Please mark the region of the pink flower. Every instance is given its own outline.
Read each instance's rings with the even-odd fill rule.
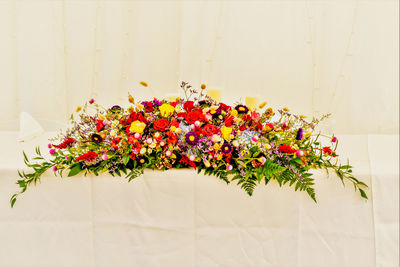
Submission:
[[[89,103],[92,104],[94,103],[94,99],[93,98],[89,100]]]
[[[53,166],[52,169],[55,173],[57,170],[57,166]]]
[[[161,140],[159,144],[161,146],[165,146],[165,141]]]
[[[153,140],[150,138],[149,137],[146,141],[147,144],[150,145],[153,143]]]
[[[55,149],[50,149],[49,152],[52,156],[53,155],[55,154]]]
[[[103,154],[101,158],[105,161],[108,160],[108,155],[107,154]]]
[[[304,152],[300,150],[297,150],[296,153],[297,158],[298,157],[302,157],[304,154]]]
[[[230,164],[228,164],[226,168],[226,170],[231,171],[233,168],[234,167]]]
[[[165,152],[165,154],[168,158],[169,157],[172,155],[172,151],[168,150]]]
[[[254,143],[258,142],[259,139],[258,136],[254,136],[253,135],[252,140]]]
[[[251,114],[251,119],[257,122],[260,120],[260,113],[259,113],[255,111],[254,110]]]
[[[50,150],[52,146],[49,142],[48,147]]]
[[[266,158],[263,156],[260,158],[259,159],[260,163],[263,164],[266,162]]]
[[[205,115],[205,120],[207,121],[211,121],[212,119],[212,115],[208,113]]]
[[[195,155],[190,155],[189,158],[190,161],[194,161],[196,157]]]
[[[334,143],[338,141],[337,137],[334,136],[332,139],[333,144]]]
[[[141,134],[140,133],[136,133],[135,132],[134,137],[139,140],[141,138]]]

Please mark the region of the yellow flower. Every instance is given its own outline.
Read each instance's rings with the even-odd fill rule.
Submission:
[[[259,105],[259,109],[261,109],[265,107],[267,103],[268,102],[263,102]]]
[[[104,115],[100,113],[98,113],[98,118],[101,120],[105,120],[106,119]]]
[[[146,126],[146,124],[137,120],[133,122],[132,123],[129,130],[132,132],[139,133],[143,133],[144,130]]]
[[[214,149],[217,150],[219,150],[221,147],[221,145],[217,143],[214,144]]]
[[[145,87],[149,86],[148,85],[145,81],[140,81],[140,84]]]
[[[142,110],[144,107],[144,105],[140,104],[136,104],[137,109]]]
[[[304,138],[310,137],[312,133],[311,132],[307,132],[304,136],[306,137]]]
[[[272,117],[274,114],[273,109],[271,108],[267,108],[267,111],[266,109],[265,114],[268,119]]]
[[[238,111],[235,109],[234,108],[231,112],[232,117],[233,116],[237,116],[238,115]]]
[[[233,129],[229,127],[223,126],[221,129],[222,135],[225,140],[230,141],[231,137],[230,136]]]
[[[129,113],[133,113],[134,112],[134,108],[135,107],[131,106],[127,109]]]
[[[130,103],[134,103],[134,98],[130,95],[129,94],[128,100]]]
[[[286,106],[285,108],[284,106],[283,111],[287,112],[291,112],[290,111]]]
[[[271,145],[270,144],[266,144],[264,145],[265,149],[269,150],[270,148],[271,150]]]
[[[222,160],[222,154],[220,154],[217,156],[217,160]]]
[[[174,113],[175,109],[176,108],[172,106],[172,105],[164,103],[165,104],[163,104],[159,107],[161,115],[164,117],[169,117]]]
[[[178,114],[179,113],[181,112],[181,108],[178,104],[175,108],[175,110]]]
[[[202,90],[206,89],[206,85],[205,84],[201,84],[201,88]]]
[[[303,115],[299,115],[300,118],[303,119],[307,118],[307,116]]]
[[[78,112],[82,110],[82,108],[83,107],[79,106],[76,108],[76,112]]]

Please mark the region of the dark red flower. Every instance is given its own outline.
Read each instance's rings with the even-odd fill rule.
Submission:
[[[151,102],[147,102],[146,107],[145,105],[145,110],[146,112],[150,112],[154,111],[153,103]]]
[[[188,124],[192,124],[196,122],[196,121],[200,121],[200,122],[204,121],[204,116],[202,112],[203,111],[197,110],[193,111],[191,111],[186,114],[185,118],[188,123]]]
[[[208,125],[205,125],[203,129],[203,133],[208,136],[211,136],[215,134],[219,134],[220,132],[220,128],[215,125],[211,124],[206,124]]]
[[[233,116],[227,116],[224,118],[225,124],[225,126],[229,127],[233,124],[234,118]]]
[[[245,125],[241,125],[239,128],[240,131],[244,131],[246,128],[246,126]]]
[[[220,108],[224,111],[227,111],[232,109],[231,106],[227,105],[223,103],[219,103]]]
[[[196,164],[192,161],[188,159],[189,158],[184,155],[182,155],[182,158],[178,161],[181,163],[186,164],[194,168],[195,170],[196,168]]]
[[[75,139],[69,137],[67,138],[66,138],[63,142],[58,145],[54,145],[52,146],[58,149],[64,149],[70,146],[74,143],[75,143]]]
[[[87,152],[75,159],[75,161],[91,161],[95,160],[98,156],[99,155],[95,152],[93,151],[89,151]]]
[[[296,152],[296,149],[294,149],[289,145],[283,144],[285,145],[281,145],[279,148],[279,151],[283,153],[285,153],[292,154]]]
[[[153,127],[156,131],[160,131],[163,132],[167,130],[169,126],[169,121],[165,119],[159,119],[154,122]]]
[[[192,101],[186,101],[184,104],[184,109],[188,112],[190,112],[193,108],[193,106],[194,102]]]

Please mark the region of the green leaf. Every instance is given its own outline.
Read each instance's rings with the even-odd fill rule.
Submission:
[[[360,188],[359,189],[361,196],[362,197],[366,199],[368,199],[368,198],[364,190]]]
[[[130,157],[128,156],[124,156],[123,159],[123,164],[126,165],[128,164]]]
[[[78,174],[78,173],[82,171],[80,164],[77,164],[75,165],[70,168],[70,172],[68,173],[68,177],[74,176]]]

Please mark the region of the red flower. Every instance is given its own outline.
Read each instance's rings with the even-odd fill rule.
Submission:
[[[233,123],[234,117],[232,116],[227,116],[224,118],[225,124],[225,126],[230,127]]]
[[[194,162],[188,159],[189,158],[184,155],[182,155],[182,157],[180,161],[178,162],[189,165],[195,169],[196,169],[196,166]]]
[[[169,104],[174,107],[177,107],[175,106],[179,103],[177,102],[170,102]]]
[[[154,111],[153,105],[152,102],[147,102],[146,107],[145,105],[145,110],[146,112],[150,112]]]
[[[179,127],[179,122],[174,119],[172,119],[170,123],[171,128],[173,126],[177,128]]]
[[[75,159],[75,161],[91,161],[95,160],[98,156],[99,155],[95,152],[93,151],[89,151]]]
[[[154,122],[153,127],[155,130],[163,132],[166,131],[169,126],[169,121],[165,119],[160,119],[155,121]]]
[[[167,144],[173,144],[173,145],[177,143],[177,138],[175,134],[171,131],[167,131],[169,132],[166,132],[167,138]]]
[[[219,105],[221,109],[221,110],[225,111],[233,109],[230,107],[232,106],[227,105],[223,103],[219,103]]]
[[[245,125],[241,125],[239,128],[240,131],[244,131],[246,128],[246,126]]]
[[[99,120],[96,125],[96,129],[98,133],[99,132],[104,128],[103,120]]]
[[[63,142],[58,145],[54,145],[52,146],[58,149],[63,149],[68,147],[72,144],[75,143],[75,139],[69,137],[67,138],[63,141]]]
[[[250,115],[246,114],[243,118],[244,121],[251,121],[252,119]]]
[[[220,132],[220,128],[215,125],[211,124],[208,124],[204,126],[203,131],[205,135],[210,136],[214,135],[215,134],[219,134]]]
[[[137,141],[133,143],[132,146],[133,153],[138,154],[142,148],[142,146],[140,142],[138,141]]]
[[[296,149],[294,149],[289,145],[283,144],[285,145],[282,145],[279,147],[279,151],[285,153],[292,154],[296,152]]]
[[[323,147],[322,149],[324,153],[328,154],[329,155],[333,154],[332,153],[332,149],[329,147]]]
[[[185,118],[189,125],[195,123],[195,121],[200,121],[200,122],[204,121],[204,116],[202,112],[203,111],[198,110],[192,111],[191,111],[186,114]]]
[[[192,101],[186,101],[184,105],[184,109],[188,112],[190,112],[193,108],[193,106],[194,102]]]
[[[133,144],[135,141],[136,140],[133,135],[129,135],[129,136],[127,140],[128,144]]]

